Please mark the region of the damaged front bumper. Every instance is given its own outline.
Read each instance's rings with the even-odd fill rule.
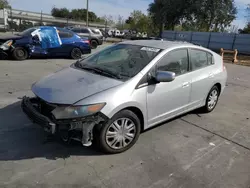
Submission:
[[[49,105],[45,102],[38,98],[30,98],[25,96],[22,100],[21,106],[24,113],[35,123],[39,125],[47,132],[51,134],[59,134],[64,141],[68,141],[72,139],[74,140],[81,141],[84,146],[88,146],[91,145],[93,138],[93,130],[95,126],[100,126],[108,120],[108,118],[100,112],[93,115],[76,119],[56,120],[53,116],[51,112],[55,105],[49,104]]]

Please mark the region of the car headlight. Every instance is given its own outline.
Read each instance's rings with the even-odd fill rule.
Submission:
[[[98,104],[87,105],[81,106],[75,106],[61,107],[57,107],[54,111],[53,109],[52,113],[56,119],[67,119],[78,118],[88,116],[94,114],[98,112],[104,107],[106,103],[100,103]]]
[[[7,41],[0,46],[0,48],[2,48],[4,50],[8,50],[13,43],[13,40],[9,40]]]

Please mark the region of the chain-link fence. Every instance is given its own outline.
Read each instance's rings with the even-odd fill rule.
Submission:
[[[250,34],[244,34],[226,33],[206,32],[198,32],[178,31],[164,31],[162,34],[162,38],[169,40],[185,41],[187,42],[194,43],[213,50],[218,51],[222,48],[224,49],[231,50],[237,49],[240,53],[245,53],[250,54]]]

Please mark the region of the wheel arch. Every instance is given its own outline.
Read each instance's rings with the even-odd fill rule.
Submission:
[[[142,112],[139,108],[133,106],[127,107],[121,110],[128,110],[132,112],[138,117],[140,121],[141,131],[144,131],[144,116]]]
[[[130,104],[125,104],[121,106],[119,106],[119,107],[112,110],[112,112],[108,113],[108,117],[111,118],[116,114],[124,110],[130,110],[132,112],[139,118],[141,126],[141,131],[145,130],[146,123],[146,119],[145,110],[138,105],[137,105],[133,103],[128,103]]]
[[[220,95],[222,87],[222,86],[219,82],[215,84],[214,83],[213,87],[216,86],[218,87],[219,91],[219,95]]]

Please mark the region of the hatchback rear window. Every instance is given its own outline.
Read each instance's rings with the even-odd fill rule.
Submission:
[[[91,31],[95,34],[101,34],[101,32],[97,30],[91,29]]]

